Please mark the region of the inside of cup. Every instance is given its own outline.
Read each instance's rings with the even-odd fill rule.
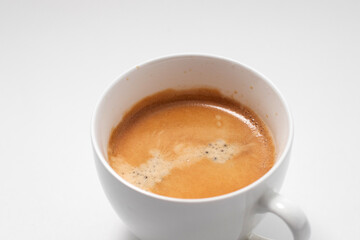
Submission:
[[[207,56],[187,55],[183,56],[168,57],[149,62],[136,67],[123,75],[104,93],[95,111],[93,122],[93,133],[96,146],[103,156],[107,161],[107,146],[110,135],[112,131],[117,125],[126,111],[130,109],[133,105],[145,97],[166,89],[185,89],[203,87],[218,89],[222,94],[231,97],[252,109],[266,124],[272,133],[276,147],[277,159],[282,155],[289,140],[291,127],[291,122],[289,112],[283,99],[273,84],[264,77],[244,65],[229,60]]]

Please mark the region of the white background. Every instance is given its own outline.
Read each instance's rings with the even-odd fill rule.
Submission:
[[[96,0],[30,1],[0,1],[0,239],[79,239],[136,240],[115,214],[102,191],[95,170],[90,141],[90,121],[95,104],[106,87],[123,72],[147,60],[169,54],[191,52],[219,55],[245,63],[269,77],[278,87],[288,101],[295,119],[295,138],[289,171],[281,193],[299,204],[307,214],[311,223],[313,240],[357,239],[360,235],[360,154],[360,93],[360,1],[155,1],[116,1]],[[284,222],[269,214],[255,231],[277,240],[288,240],[292,237]]]

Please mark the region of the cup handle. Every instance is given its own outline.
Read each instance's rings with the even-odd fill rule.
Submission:
[[[263,212],[269,212],[273,213],[282,219],[287,225],[290,229],[292,233],[294,240],[308,240],[310,237],[310,232],[311,232],[309,223],[303,211],[295,204],[279,194],[274,192],[270,192],[263,197],[259,202],[260,208]],[[262,237],[252,233],[248,238],[250,240],[270,240],[270,239]]]

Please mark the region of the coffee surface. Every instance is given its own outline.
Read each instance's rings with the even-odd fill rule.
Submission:
[[[275,151],[271,135],[262,121],[249,109],[229,98],[223,96],[215,90],[207,89],[197,89],[184,91],[167,90],[144,99],[134,106],[123,118],[119,124],[113,131],[110,138],[108,148],[108,157],[110,166],[123,178],[130,183],[145,190],[161,195],[178,198],[204,198],[216,196],[232,192],[251,184],[265,174],[274,165]]]

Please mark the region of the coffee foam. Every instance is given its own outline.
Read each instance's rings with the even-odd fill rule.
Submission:
[[[224,97],[215,91],[204,89],[185,91],[166,90],[142,100],[129,110],[112,133],[108,147],[108,158],[110,166],[126,181],[137,187],[160,195],[181,198],[202,198],[220,195],[231,192],[246,186],[259,178],[272,167],[274,159],[274,148],[271,137],[262,121],[249,109],[231,99]]]
[[[238,152],[239,148],[232,144],[228,144],[223,140],[217,140],[216,142],[210,143],[206,147],[203,151],[204,156],[217,163],[224,163],[228,160],[230,159]]]
[[[231,159],[242,151],[247,149],[247,145],[242,146],[234,144],[230,144],[221,139],[220,139],[203,146],[191,147],[181,143],[174,146],[174,152],[176,153],[176,157],[171,158],[169,154],[162,152],[157,149],[150,150],[151,158],[144,163],[137,167],[135,167],[126,162],[121,156],[110,157],[110,161],[112,162],[112,166],[117,173],[127,181],[136,186],[145,190],[149,190],[162,181],[166,176],[170,174],[171,170],[175,168],[183,168],[188,167],[203,159],[206,159],[215,163],[222,164]]]

